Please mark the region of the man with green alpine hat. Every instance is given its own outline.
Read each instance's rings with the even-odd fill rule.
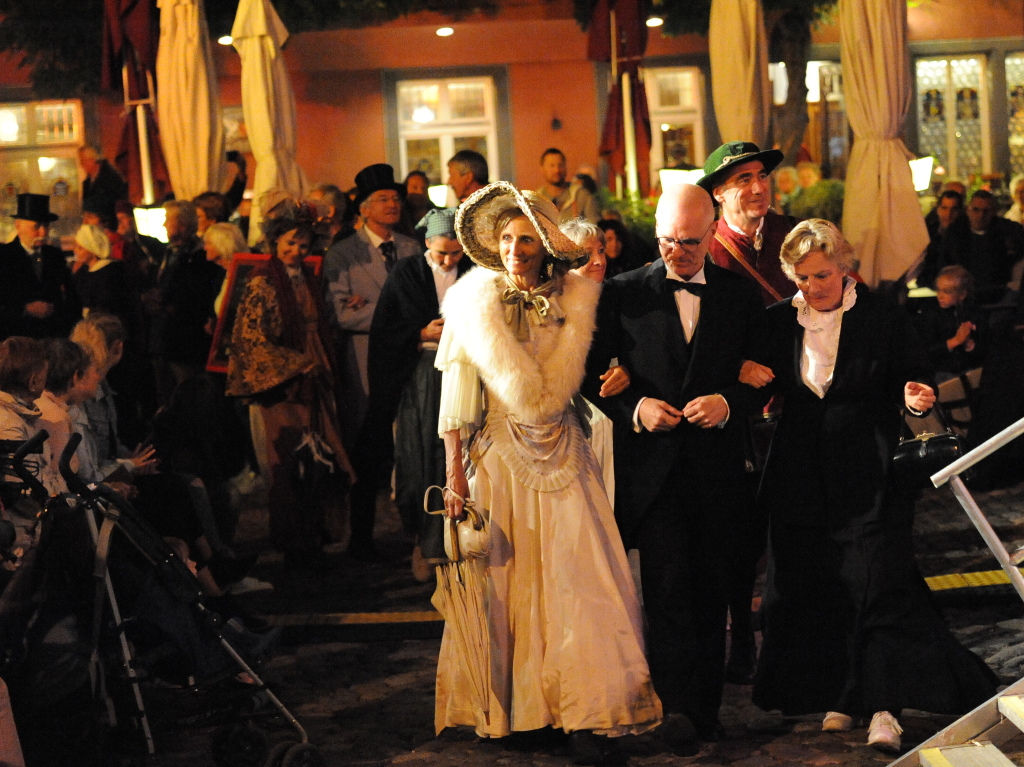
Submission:
[[[722,209],[709,248],[709,254],[716,265],[729,269],[758,283],[766,307],[795,293],[794,285],[782,272],[780,257],[782,243],[795,224],[795,220],[770,210],[772,195],[768,176],[783,160],[783,153],[777,150],[761,150],[754,143],[737,141],[723,144],[710,155],[704,167],[704,176],[696,183],[709,193]],[[730,649],[725,679],[731,683],[750,684],[756,668],[756,647],[752,623],[751,603],[758,562],[766,544],[767,531],[764,519],[756,513],[754,499],[761,473],[753,470],[754,463],[748,460],[749,496],[739,527],[747,533],[738,539],[740,548],[733,563],[729,587]],[[748,361],[743,368],[752,367],[756,373],[760,367]],[[750,383],[741,375],[741,382]]]
[[[710,254],[714,263],[758,282],[766,306],[796,293],[793,284],[783,273],[779,256],[782,243],[795,224],[795,220],[769,210],[772,198],[768,175],[783,161],[783,153],[775,149],[761,150],[754,143],[737,141],[723,144],[710,155],[704,166],[704,175],[697,183],[707,191],[722,209],[710,247]]]

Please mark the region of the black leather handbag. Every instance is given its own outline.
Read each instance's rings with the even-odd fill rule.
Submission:
[[[947,428],[947,432],[937,434],[925,432],[915,437],[902,438],[893,455],[891,473],[894,483],[900,488],[906,491],[918,490],[931,486],[930,477],[967,453],[965,440]]]

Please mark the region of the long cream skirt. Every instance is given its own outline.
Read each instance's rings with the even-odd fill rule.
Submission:
[[[490,634],[485,653],[466,652],[450,622],[445,626],[437,674],[435,725],[438,732],[448,726],[471,725],[480,736],[498,737],[551,725],[566,731],[591,730],[612,736],[643,732],[659,724],[662,706],[654,691],[644,653],[641,612],[635,588],[594,454],[585,440],[576,444],[579,472],[566,486],[554,491],[531,490],[513,476],[497,445],[488,445],[478,459],[470,483],[472,500],[491,515],[491,550],[487,560],[474,566],[480,575],[485,630]],[[467,662],[484,656],[487,669],[468,669]],[[482,703],[474,681],[483,679],[488,703]]]

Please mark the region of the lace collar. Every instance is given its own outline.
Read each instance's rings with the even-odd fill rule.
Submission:
[[[809,306],[802,292],[798,291],[792,300],[792,304],[797,310],[797,321],[807,330],[813,332],[821,332],[833,329],[841,322],[843,313],[851,309],[856,304],[856,281],[847,275],[844,279],[843,299],[841,305],[836,310],[821,312]]]

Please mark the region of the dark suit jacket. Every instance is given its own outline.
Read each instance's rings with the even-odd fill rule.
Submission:
[[[165,255],[166,266],[158,273],[158,286],[161,296],[161,313],[155,326],[160,329],[154,340],[157,352],[167,360],[185,364],[202,364],[206,362],[212,338],[205,330],[206,321],[214,315],[213,305],[225,276],[225,269],[208,260],[199,242],[181,252],[173,253],[170,248]]]
[[[413,374],[420,356],[418,350],[421,329],[440,316],[433,274],[423,255],[400,259],[396,262],[382,288],[372,320],[369,339],[368,368],[371,408],[375,405],[384,408],[389,423],[394,419],[402,392]],[[468,257],[463,257],[457,265],[457,275],[461,278],[474,264]]]
[[[673,481],[673,469],[678,463],[723,503],[741,502],[743,491],[743,422],[767,401],[764,393],[737,382],[742,360],[754,357],[765,310],[757,283],[707,261],[705,267],[706,288],[701,300],[698,322],[691,342],[687,345],[664,262],[660,259],[642,268],[618,276],[605,284],[599,308],[598,328],[588,365],[584,394],[614,421],[616,493],[615,511],[626,546],[630,546],[649,506],[667,481]],[[674,430],[660,433],[634,432],[632,418],[641,397],[659,398],[680,409],[694,398],[715,393],[723,394],[730,407],[730,417],[724,429],[702,429],[683,420]],[[614,356],[630,371],[631,385],[624,393],[608,399],[599,398],[600,376]]]
[[[16,237],[11,243],[0,245],[0,338],[19,335],[37,338],[52,337],[66,337],[75,323],[81,318],[81,307],[63,251],[55,247],[45,245],[42,249],[42,270],[39,279],[35,275],[32,259]],[[42,320],[24,315],[25,305],[35,301],[44,301],[54,305],[54,314]]]
[[[769,390],[784,396],[783,412],[774,437],[759,496],[772,515],[772,524],[836,526],[880,520],[890,500],[888,481],[891,459],[902,429],[903,385],[912,380],[934,386],[923,345],[919,341],[903,308],[858,284],[856,304],[844,314],[833,380],[824,398],[820,398],[800,380],[800,361],[804,333],[790,299],[768,309],[769,340],[764,361],[776,374]]]
[[[370,330],[368,358],[369,401],[354,457],[360,464],[358,472],[361,479],[383,487],[389,480],[394,457],[392,426],[397,414],[403,391],[413,376],[420,358],[418,349],[421,328],[441,317],[432,272],[424,257],[420,255],[399,259],[389,273],[378,298]],[[468,257],[463,257],[456,268],[459,278],[474,265]]]

